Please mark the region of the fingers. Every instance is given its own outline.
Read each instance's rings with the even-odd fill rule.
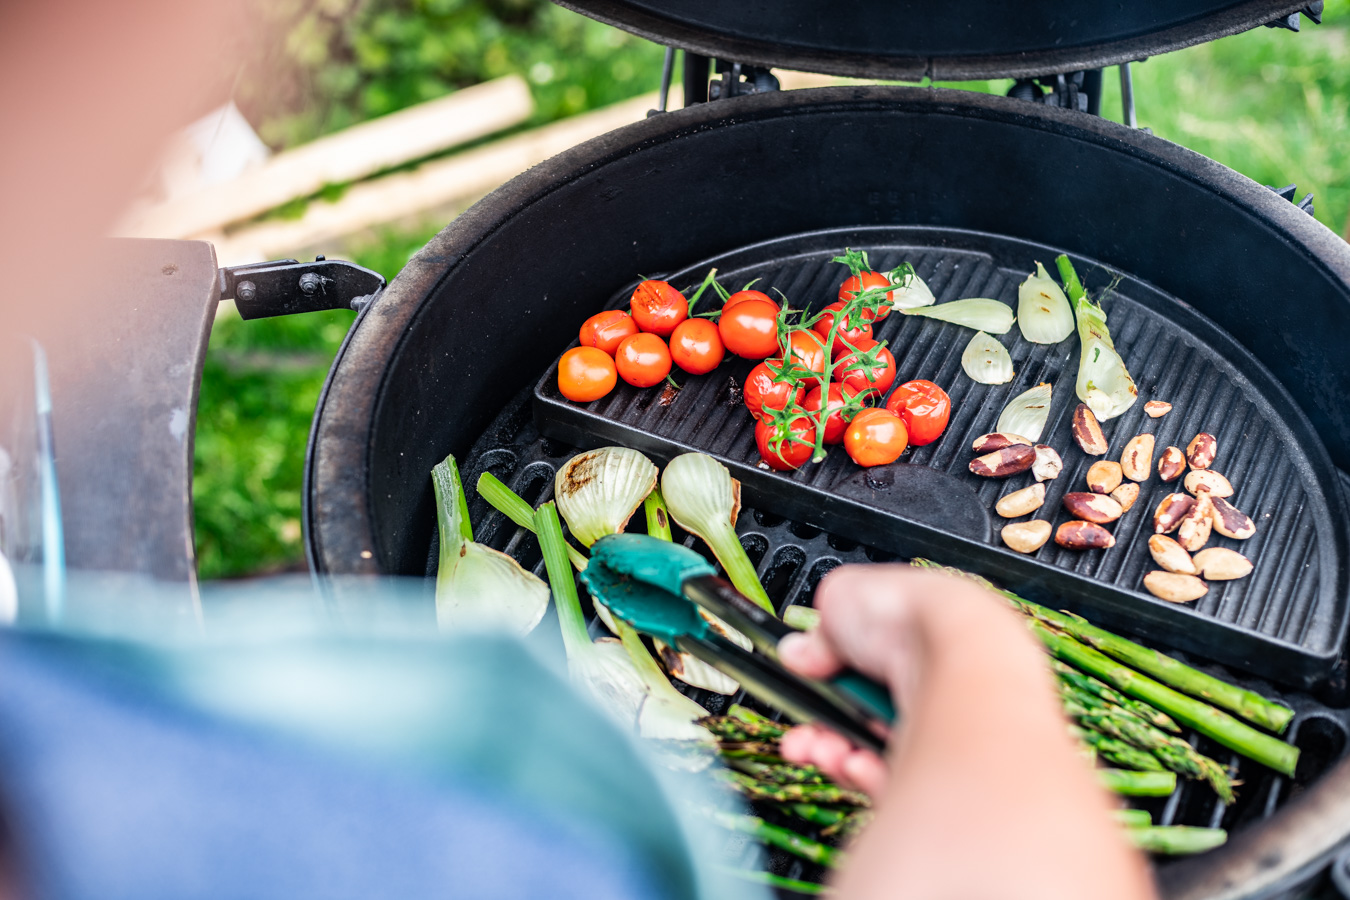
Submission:
[[[835,652],[829,641],[817,629],[813,631],[793,634],[784,637],[778,644],[777,651],[780,661],[787,667],[807,677],[819,679],[828,678],[836,673],[843,667],[843,663]]]
[[[809,724],[790,729],[782,739],[781,748],[784,758],[800,765],[814,765],[842,786],[874,795],[882,790],[886,780],[886,765],[883,759],[870,751],[855,748],[843,737],[819,725]]]

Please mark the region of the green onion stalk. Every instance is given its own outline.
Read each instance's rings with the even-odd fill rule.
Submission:
[[[1171,657],[1091,625],[1081,618],[1056,611],[1024,599],[1011,592],[998,588],[984,578],[922,559],[914,559],[911,564],[926,568],[936,568],[980,584],[1009,600],[1021,611],[1041,621],[1051,628],[1129,666],[1178,691],[1203,699],[1273,732],[1282,733],[1293,718],[1294,711],[1288,707],[1195,669]],[[1134,694],[1118,685],[1112,685],[1127,694]],[[1153,703],[1168,714],[1172,711]],[[1098,676],[1101,680],[1110,683],[1109,679]],[[1139,697],[1151,703],[1148,697]]]

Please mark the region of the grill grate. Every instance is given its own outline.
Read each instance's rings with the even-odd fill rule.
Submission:
[[[762,507],[898,555],[930,555],[983,572],[1033,596],[1093,614],[1104,624],[1167,645],[1197,652],[1273,680],[1307,685],[1328,674],[1335,664],[1347,620],[1344,513],[1337,474],[1312,430],[1272,376],[1235,341],[1184,304],[1135,279],[1080,260],[1077,267],[1091,289],[1121,278],[1106,306],[1116,342],[1140,388],[1141,398],[1125,415],[1104,424],[1115,459],[1129,438],[1144,431],[1155,433],[1158,447],[1184,446],[1201,430],[1217,435],[1220,451],[1215,465],[1237,488],[1232,501],[1254,519],[1257,535],[1244,543],[1215,535],[1210,545],[1234,547],[1257,565],[1247,579],[1216,583],[1193,608],[1170,605],[1144,592],[1141,578],[1155,567],[1147,548],[1152,513],[1163,496],[1181,488],[1149,479],[1135,507],[1113,527],[1118,545],[1109,551],[1069,552],[1050,542],[1029,559],[1002,548],[992,507],[999,496],[1032,482],[1030,473],[1005,480],[982,479],[967,472],[972,438],[991,431],[1006,401],[1043,380],[1055,385],[1051,416],[1042,440],[1055,446],[1065,461],[1064,473],[1048,485],[1043,517],[1065,522],[1060,500],[1066,491],[1081,490],[1090,463],[1069,437],[1079,350],[1076,338],[1051,346],[1028,344],[1016,328],[1003,338],[1018,374],[1008,385],[979,386],[961,372],[959,359],[972,331],[936,320],[892,314],[875,330],[896,352],[898,384],[917,377],[931,379],[950,391],[955,409],[946,433],[935,443],[908,451],[903,464],[862,471],[838,449],[824,462],[785,476],[759,466],[751,419],[739,402],[737,387],[754,363],[738,359],[705,376],[686,377],[683,389],[664,406],[660,391],[624,386],[590,405],[571,404],[558,394],[554,367],[536,385],[535,415],[543,432],[582,446],[622,443],[664,461],[691,448],[710,453],[728,465]],[[1017,286],[1037,260],[1051,261],[1058,251],[1021,241],[955,230],[875,229],[864,233],[865,247],[879,270],[910,260],[941,302],[972,296],[992,297],[1016,305]],[[698,281],[711,265],[728,286],[759,278],[798,303],[833,300],[843,269],[828,260],[858,233],[821,232],[748,247],[670,277],[678,285]],[[1174,411],[1159,420],[1144,416],[1146,399],[1168,400]],[[626,303],[624,291],[610,305]]]
[[[1228,767],[1240,782],[1237,803],[1225,808],[1207,786],[1182,779],[1170,797],[1136,800],[1133,805],[1150,811],[1155,823],[1223,827],[1233,831],[1269,817],[1341,758],[1350,735],[1350,710],[1328,706],[1306,694],[1282,692],[1270,684],[1201,663],[1201,668],[1287,703],[1298,711],[1286,738],[1303,750],[1297,777],[1291,780],[1241,758],[1191,731],[1184,735],[1189,742]],[[552,498],[553,472],[578,451],[575,447],[542,436],[531,421],[528,391],[507,407],[460,463],[478,540],[510,554],[541,576],[546,578],[535,538],[489,506],[476,492],[478,475],[488,470],[535,505]],[[819,581],[833,568],[848,563],[895,561],[896,555],[761,509],[745,508],[736,527],[770,597],[780,611],[790,604],[809,604]],[[768,871],[791,878],[819,881],[825,874],[820,868],[780,851],[771,851],[765,864]],[[724,847],[723,864],[752,866],[760,849],[743,836],[731,835]],[[772,713],[744,693],[728,697],[678,686],[716,715],[736,701]],[[675,539],[709,554],[699,541],[675,527]],[[437,541],[433,532],[426,573],[433,577],[437,561]],[[811,835],[801,821],[783,819],[781,823]],[[547,619],[539,631],[555,635]],[[587,607],[588,620],[596,630],[600,627]],[[584,606],[590,604],[585,591],[580,591]]]

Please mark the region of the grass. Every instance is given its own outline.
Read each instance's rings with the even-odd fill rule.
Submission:
[[[1138,122],[1158,135],[1202,153],[1264,184],[1280,186],[1293,182],[1316,195],[1316,218],[1342,235],[1347,232],[1350,204],[1350,0],[1330,0],[1322,27],[1306,24],[1300,34],[1264,28],[1153,59],[1133,66]],[[304,451],[313,411],[327,369],[353,316],[346,312],[331,313],[245,323],[232,316],[216,323],[204,371],[198,421],[194,489],[199,567],[204,579],[304,567],[300,515]],[[632,38],[619,38],[597,25],[551,5],[526,38],[490,28],[491,75],[517,70],[530,79],[546,117],[556,117],[616,101],[655,87],[661,50]],[[438,228],[390,230],[347,252],[347,256],[392,278]],[[321,126],[311,121],[274,124],[270,131],[323,130],[361,106],[357,103],[332,112]],[[1112,69],[1107,73],[1103,113],[1121,119],[1118,81]],[[958,86],[998,93],[1006,92],[1009,81]],[[361,102],[383,110],[391,101],[377,89]],[[385,16],[378,28],[396,26]]]

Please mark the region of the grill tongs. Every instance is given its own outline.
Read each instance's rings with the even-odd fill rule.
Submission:
[[[621,534],[602,537],[592,547],[592,559],[580,577],[593,596],[639,632],[664,641],[701,660],[740,682],[755,697],[785,712],[793,721],[823,723],[859,746],[882,752],[886,747],[885,733],[897,716],[885,686],[849,669],[826,681],[807,679],[784,668],[777,658],[777,643],[793,630],[717,576],[713,567],[699,554],[680,545],[644,535]],[[750,652],[716,631],[699,611],[700,606],[749,639],[755,650]]]

